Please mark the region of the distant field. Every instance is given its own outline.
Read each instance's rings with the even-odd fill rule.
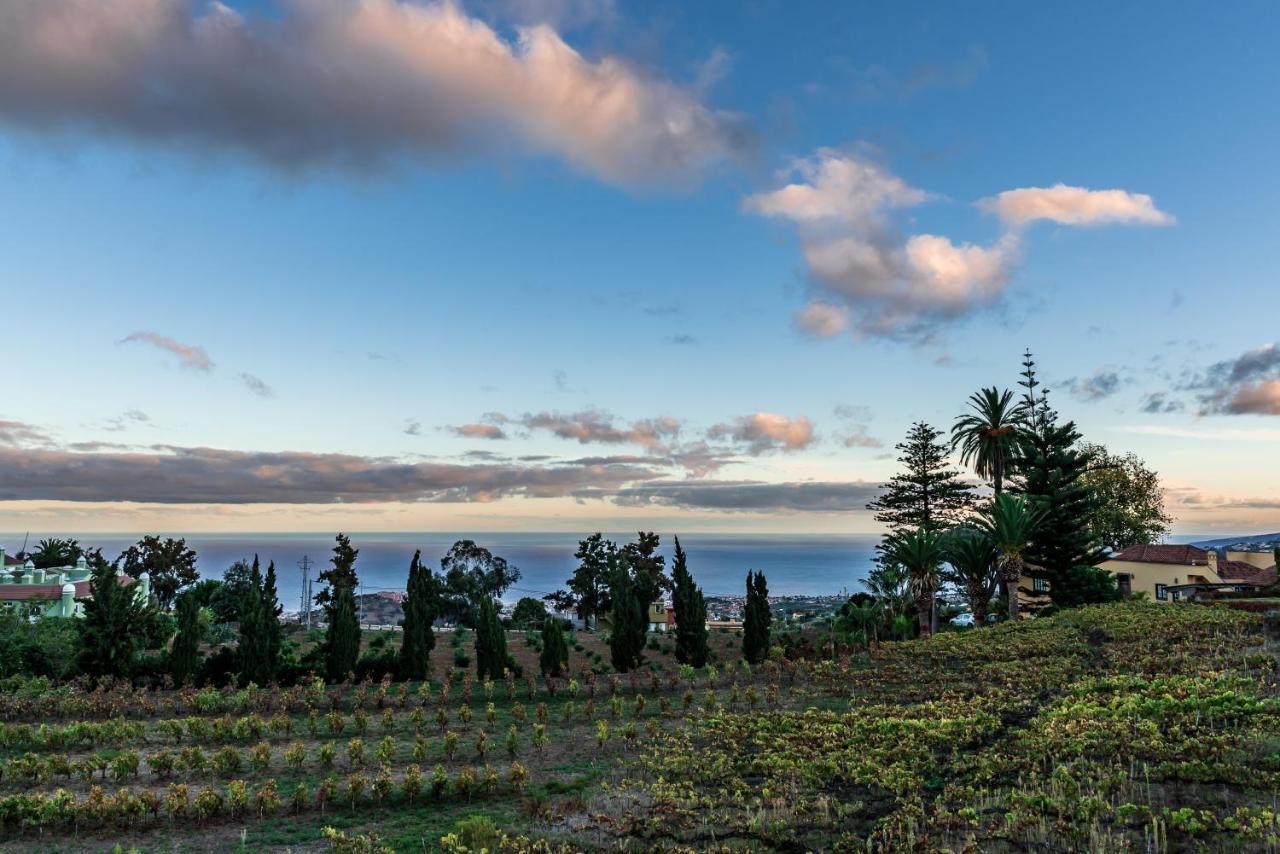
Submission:
[[[680,674],[660,636],[645,668],[633,677],[595,676],[553,696],[525,682],[452,688],[369,684],[254,691],[98,692],[32,686],[0,695],[3,847],[6,851],[163,850],[327,850],[326,824],[352,837],[375,832],[394,851],[434,850],[462,818],[484,814],[506,833],[506,840],[462,838],[506,850],[546,850],[656,849],[907,850],[1275,850],[1280,843],[1274,795],[1280,784],[1280,716],[1275,649],[1261,634],[1259,616],[1224,609],[1133,604],[1094,607],[1022,623],[881,646],[828,662],[777,662],[746,670],[738,660],[736,635],[711,634],[719,664],[713,673]],[[600,635],[580,635],[570,666],[578,674],[609,660]],[[456,652],[449,635],[441,634],[433,657],[434,673],[448,673]],[[521,632],[507,637],[518,662],[531,672],[537,655]],[[340,843],[369,851],[369,839]]]

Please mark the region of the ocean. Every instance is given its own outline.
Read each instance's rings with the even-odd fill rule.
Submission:
[[[824,595],[856,592],[871,567],[876,535],[774,535],[692,534],[680,537],[688,556],[690,571],[707,596],[743,594],[747,570],[764,571],[771,594]],[[422,549],[423,559],[437,569],[441,558],[458,539],[472,539],[521,569],[521,580],[503,596],[509,602],[524,596],[538,597],[561,588],[577,563],[573,557],[580,535],[560,533],[504,533],[465,534],[431,533],[349,533],[358,552],[357,569],[365,593],[404,589],[413,550]],[[201,577],[218,578],[233,561],[258,555],[262,563],[276,561],[281,601],[286,611],[299,610],[302,574],[298,564],[305,555],[312,562],[311,579],[328,563],[334,541],[331,535],[305,533],[237,534],[196,534],[186,537],[188,546],[196,550]],[[112,559],[139,538],[135,535],[109,534],[72,535],[88,546],[100,547]],[[22,537],[8,534],[1,539],[11,554],[21,547]],[[670,564],[671,540],[664,536],[662,549]],[[622,543],[633,535],[606,535]]]

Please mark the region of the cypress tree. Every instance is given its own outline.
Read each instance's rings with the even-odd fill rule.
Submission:
[[[269,678],[269,682],[274,682],[279,673],[283,642],[283,636],[280,618],[283,610],[278,598],[277,578],[274,561],[270,561],[264,579],[261,600],[265,642],[265,673]]]
[[[540,670],[546,678],[555,678],[567,669],[568,649],[560,619],[549,617],[544,621],[541,633],[542,647],[539,657]]]
[[[331,682],[341,682],[355,669],[360,647],[360,629],[357,618],[353,591],[350,586],[342,585],[331,596],[329,623],[325,641],[326,678]]]
[[[505,634],[493,599],[487,596],[481,601],[475,642],[477,671],[477,677],[482,680],[488,678],[494,681],[504,679],[507,661],[507,655]]]
[[[432,627],[437,609],[435,580],[430,569],[421,563],[420,551],[415,551],[409,570],[406,599],[404,605],[403,638],[399,662],[402,679],[421,680],[427,677],[429,669],[429,656],[436,643]]]
[[[687,556],[676,536],[674,546],[675,550],[672,564],[673,596],[676,624],[676,646],[675,650],[677,661],[696,667],[705,667],[708,654],[708,644],[705,601],[701,590],[695,585],[687,567]]]
[[[249,582],[244,592],[240,608],[239,641],[237,649],[241,680],[243,684],[254,683],[263,687],[270,682],[270,669],[268,665],[268,644],[266,620],[266,607],[263,601],[263,580],[257,555],[254,556]]]
[[[137,594],[135,586],[121,585],[114,567],[95,552],[91,557],[91,598],[83,603],[83,618],[77,622],[81,649],[79,656],[81,668],[90,676],[126,676],[132,671],[137,652],[143,642],[150,616],[149,610]]]
[[[199,624],[199,605],[195,596],[189,593],[179,596],[177,603],[177,633],[174,639],[170,657],[170,671],[175,684],[181,686],[193,680],[200,668],[200,658],[198,650],[200,629]]]
[[[351,546],[350,538],[340,532],[336,537],[336,542],[331,559],[331,565],[319,574],[318,579],[321,584],[327,585],[315,597],[316,604],[330,609],[340,587],[348,586],[354,591],[359,584],[355,566],[359,551]]]
[[[770,642],[770,627],[772,616],[768,601],[767,583],[763,572],[748,572],[746,584],[746,602],[744,610],[743,646],[744,656],[749,663],[756,664],[764,660],[767,655]]]
[[[625,570],[615,571],[611,594],[612,599],[610,649],[612,666],[619,672],[629,672],[638,665],[645,638],[646,620],[645,606],[637,599],[634,587]]]

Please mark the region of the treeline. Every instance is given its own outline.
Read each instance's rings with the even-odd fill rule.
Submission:
[[[846,635],[908,637],[914,616],[918,634],[936,631],[936,599],[943,583],[952,584],[966,601],[977,625],[986,624],[993,601],[1011,620],[1020,616],[1019,592],[1048,599],[1053,609],[1120,599],[1114,576],[1095,566],[1109,554],[1132,545],[1152,542],[1167,533],[1171,520],[1164,509],[1158,477],[1134,455],[1113,455],[1103,446],[1085,442],[1075,422],[1063,419],[1050,403],[1029,352],[1021,365],[1020,394],[993,386],[970,396],[967,411],[956,418],[949,436],[925,422],[917,422],[897,447],[902,468],[868,507],[888,530],[878,547],[877,565],[864,581],[868,592],[854,597],[842,610],[839,624]],[[947,461],[954,452],[981,482],[975,485]]]
[[[502,595],[521,579],[520,569],[468,539],[453,544],[434,571],[416,550],[409,563],[398,648],[379,638],[364,648],[358,617],[358,552],[347,535],[338,534],[327,566],[317,576],[322,587],[313,600],[325,629],[304,638],[297,626],[285,631],[274,561],[263,567],[257,556],[231,564],[220,579],[199,579],[195,554],[182,540],[145,537],[113,561],[71,539],[44,540],[31,556],[37,566],[64,566],[84,557],[90,569],[91,596],[82,601],[83,617],[67,619],[6,611],[0,629],[0,675],[35,675],[59,678],[130,678],[154,685],[294,684],[313,672],[332,682],[364,677],[420,680],[428,677],[437,624],[474,631],[476,677],[496,681],[521,673],[506,645],[507,626],[540,631],[539,669],[548,679],[568,675],[567,622],[551,618],[543,601],[522,597],[507,622],[500,617]],[[612,664],[620,673],[637,669],[643,662],[652,605],[670,593],[675,615],[675,652],[678,662],[700,668],[709,662],[705,597],[693,580],[685,550],[676,538],[669,577],[658,533],[640,532],[634,542],[618,545],[597,533],[581,541],[575,554],[578,564],[563,590],[543,597],[559,610],[575,613],[589,631],[607,620]],[[769,610],[763,574],[748,574],[748,602],[744,652],[749,661],[762,660],[769,648]],[[152,595],[144,600],[126,577],[137,578],[146,572]],[[468,657],[455,654],[455,665],[470,665]]]

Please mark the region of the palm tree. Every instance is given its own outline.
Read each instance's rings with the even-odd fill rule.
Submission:
[[[940,583],[940,571],[943,560],[942,537],[927,525],[916,529],[888,535],[886,545],[886,559],[906,571],[909,592],[916,605],[921,635],[932,634],[932,618],[934,598]]]
[[[1008,616],[1012,621],[1018,618],[1018,595],[1017,584],[1023,573],[1025,566],[1023,555],[1028,547],[1042,514],[1028,504],[1023,496],[1014,497],[1006,493],[995,497],[992,503],[984,510],[979,522],[998,554],[997,562],[1000,576],[1006,587],[1008,602]]]
[[[970,395],[969,402],[970,413],[959,416],[951,430],[951,445],[953,450],[959,450],[962,463],[970,465],[978,476],[991,483],[995,494],[1000,496],[1010,460],[1013,456],[1016,436],[1016,409],[1011,391],[989,387]]]
[[[945,558],[952,568],[948,578],[963,591],[977,626],[986,625],[987,607],[996,585],[998,578],[996,569],[998,554],[988,534],[980,528],[965,526],[951,531],[944,544]]]

